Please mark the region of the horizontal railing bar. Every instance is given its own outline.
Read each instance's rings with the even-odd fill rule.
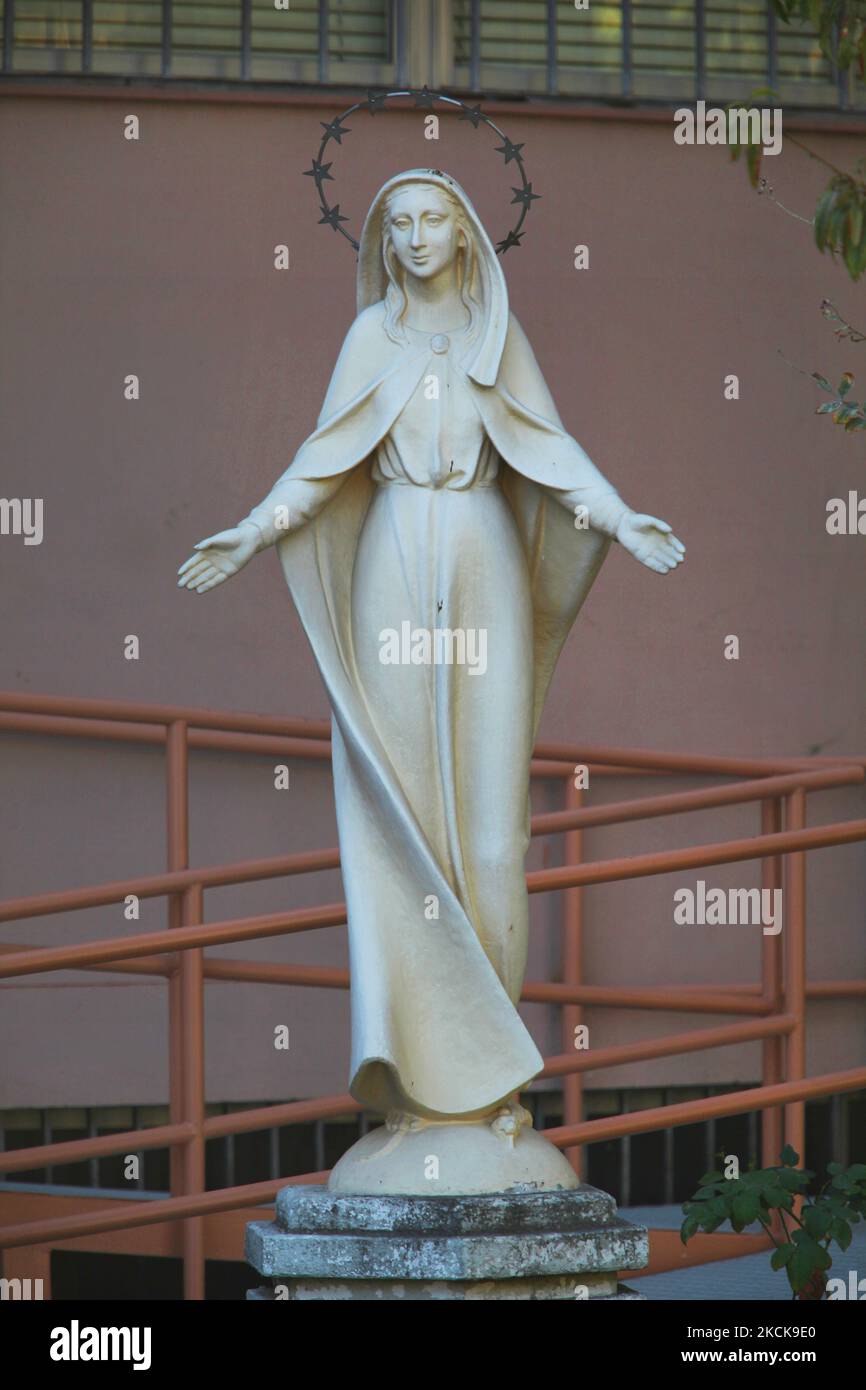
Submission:
[[[304,965],[289,965],[272,962],[220,959],[206,957],[204,961],[204,974],[206,978],[218,980],[338,989],[347,989],[351,986],[349,970],[344,968]]]
[[[745,758],[674,753],[659,753],[630,749],[595,747],[543,742],[538,742],[535,749],[536,756],[559,761],[584,764],[590,761],[602,764],[619,764],[626,762],[635,767],[660,769],[672,772],[751,776],[759,776],[808,770],[823,766],[837,767],[850,763],[861,766],[866,765],[866,758],[852,755],[794,758]]]
[[[742,996],[709,987],[648,987],[644,989],[581,985],[557,982],[525,982],[521,994],[521,1001],[557,1004],[580,1003],[596,1006],[706,1013],[737,1013],[761,1016],[771,1011],[771,1006],[759,997]],[[205,958],[204,976],[216,979],[281,985],[344,989],[351,987],[349,969],[268,962]]]
[[[187,1121],[179,1123],[123,1132],[80,1140],[64,1141],[41,1146],[0,1152],[0,1173],[20,1171],[92,1158],[104,1157],[118,1153],[165,1147],[175,1143],[185,1143],[195,1137],[195,1127]]]
[[[134,1211],[124,1204],[122,1210],[103,1208],[98,1211],[55,1218],[44,1218],[0,1229],[0,1250],[58,1242],[69,1239],[173,1221],[190,1216],[215,1214],[226,1211],[262,1205],[273,1201],[280,1189],[290,1181],[294,1184],[321,1184],[327,1181],[328,1171],[324,1171],[212,1191],[190,1196],[168,1198],[134,1204]]]
[[[0,735],[4,732],[164,746],[166,741],[166,725],[80,718],[68,716],[8,713],[0,712]],[[331,761],[331,740],[192,728],[188,730],[188,742],[191,749],[241,753],[259,756],[280,756],[319,761]],[[611,765],[589,764],[590,777],[642,776],[665,775],[652,769]],[[573,762],[531,759],[530,774],[537,777],[561,777],[572,774]]]
[[[544,1130],[544,1137],[561,1149],[579,1144],[599,1142],[741,1113],[838,1094],[866,1087],[866,1068],[857,1068],[812,1078],[778,1083],[696,1100],[627,1113]]]
[[[13,978],[20,975],[48,972],[59,969],[74,969],[116,959],[132,959],[165,950],[182,951],[210,945],[218,945],[346,924],[345,903],[335,903],[314,908],[296,909],[280,913],[235,919],[199,926],[188,926],[141,934],[124,939],[102,939],[61,947],[41,947],[16,954],[0,956],[0,978]]]
[[[771,1006],[760,998],[760,985],[731,983],[720,989],[716,986],[676,984],[644,987],[577,985],[558,982],[526,982],[521,993],[522,1001],[557,1004],[582,1003],[590,1006],[691,1013],[737,1013],[762,1016],[772,1011]],[[205,957],[203,967],[205,977],[217,980],[321,988],[347,989],[351,986],[348,968],[300,965],[229,958]],[[123,974],[167,976],[176,968],[170,955],[164,954],[118,962],[78,966],[80,970]],[[866,980],[837,980],[807,984],[807,997],[811,999],[857,997],[866,994]],[[28,946],[21,943],[0,943],[0,955],[50,948]]]
[[[288,912],[271,912],[259,917],[236,917],[226,922],[212,922],[200,927],[172,927],[164,931],[151,931],[106,944],[106,938],[80,942],[69,947],[42,947],[12,955],[0,956],[0,979],[12,979],[20,974],[41,974],[55,970],[74,970],[112,960],[129,960],[158,951],[193,951],[197,948],[231,944],[236,941],[255,941],[299,931],[316,931],[322,927],[346,927],[346,905],[342,902],[328,902],[318,908],[294,908]]]
[[[345,924],[345,904],[339,903],[312,908],[142,934],[121,940],[104,938],[69,946],[47,948],[0,956],[0,979],[120,959],[129,959],[163,950],[182,950]],[[616,881],[661,874],[681,869],[741,861],[799,851],[847,844],[866,839],[866,820],[794,831],[788,831],[657,854],[647,854],[589,864],[539,870],[526,875],[529,893],[550,891],[583,884]],[[197,871],[181,871],[195,879]]]
[[[613,824],[750,802],[788,793],[801,787],[812,791],[862,783],[866,778],[866,770],[857,765],[808,773],[795,773],[715,787],[702,788],[657,796],[646,797],[541,814],[532,818],[533,835],[547,835],[573,829]]]
[[[605,778],[630,777],[653,778],[669,775],[662,770],[621,765],[596,764],[591,762],[586,765],[588,769],[590,781]],[[570,761],[557,761],[537,758],[533,757],[530,763],[530,776],[550,778],[572,778],[575,764]]]
[[[38,1169],[49,1165],[107,1156],[133,1150],[160,1148],[175,1142],[184,1143],[195,1137],[195,1126],[184,1122],[79,1140],[66,1141],[0,1153],[0,1173]],[[303,1124],[359,1112],[362,1108],[348,1093],[315,1100],[305,1100],[230,1112],[206,1118],[202,1133],[208,1138],[239,1134],[286,1124]]]
[[[313,739],[331,739],[331,725],[329,720],[306,720],[249,713],[238,713],[190,707],[108,700],[73,698],[0,690],[0,710],[23,713],[64,715],[112,721],[118,720],[165,725],[182,720],[192,727],[251,733],[266,733]]]
[[[541,1075],[545,1078],[605,1069],[633,1062],[650,1060],[758,1040],[769,1036],[781,1036],[791,1032],[798,1022],[793,1015],[782,1014],[767,1018],[702,1029],[624,1044],[559,1055],[546,1059]]]
[[[65,717],[59,716],[0,713],[0,734],[6,732],[65,737],[150,745],[166,745],[166,726],[153,724]],[[331,757],[331,742],[313,737],[304,738],[243,733],[206,729],[191,729],[188,733],[189,746],[194,749],[219,751],[268,756],[274,755],[326,761]]]
[[[223,865],[177,870],[99,885],[7,900],[0,904],[0,921],[18,920],[57,913],[120,903],[131,894],[143,899],[181,892],[195,885],[210,888],[339,868],[339,850],[332,848],[258,860],[240,861]]]
[[[70,716],[9,713],[0,712],[0,734],[5,732],[165,746],[167,725],[81,718]],[[331,761],[331,744],[329,739],[291,737],[265,734],[233,732],[203,728],[189,728],[188,742],[191,749],[241,753],[259,756],[281,756],[320,761]],[[659,769],[590,763],[588,767],[592,778],[667,775]],[[533,758],[530,763],[530,774],[536,777],[560,777],[572,774],[574,764],[570,761],[558,761]]]
[[[522,1001],[558,1004],[581,1003],[591,1007],[608,1007],[669,1012],[722,1013],[762,1016],[773,1011],[771,1005],[759,996],[740,995],[706,987],[650,987],[642,988],[578,985],[556,982],[538,982],[525,985],[521,997]]]
[[[99,972],[163,977],[172,975],[177,968],[177,960],[167,954],[139,958],[134,960],[112,963],[101,963],[79,967],[83,970]],[[51,949],[47,947],[36,947],[22,943],[0,942],[0,957],[32,950]]]
[[[713,1118],[859,1089],[866,1084],[866,1067],[816,1077],[724,1094],[720,1096],[609,1117],[543,1130],[544,1136],[561,1149],[578,1142],[591,1142],[691,1123],[694,1119]],[[327,1170],[194,1195],[135,1204],[135,1210],[114,1211],[109,1208],[97,1212],[26,1222],[0,1229],[0,1248],[13,1248],[59,1242],[66,1239],[211,1214],[270,1202],[284,1185],[321,1184],[327,1180]]]
[[[209,1116],[204,1122],[204,1135],[209,1139],[291,1124],[303,1123],[360,1113],[363,1107],[347,1093],[315,1100],[286,1102],[270,1106]]]
[[[331,732],[330,721],[291,719],[277,716],[219,711],[202,708],[76,698],[0,690],[0,712],[52,715],[162,725],[184,720],[191,729],[207,729],[328,740]],[[690,773],[717,773],[721,775],[761,775],[813,769],[817,766],[866,765],[866,758],[852,755],[767,759],[656,752],[626,748],[590,747],[539,741],[534,752],[537,758],[558,763],[594,763]]]
[[[841,998],[852,996],[866,995],[866,979],[847,981],[831,981],[817,982],[813,984],[807,983],[806,992],[808,998],[818,999]]]
[[[789,853],[853,843],[866,839],[866,819],[795,831],[787,831],[657,853],[637,855],[582,865],[536,870],[527,875],[528,892],[542,892],[577,886],[657,875],[687,869],[739,862]]]

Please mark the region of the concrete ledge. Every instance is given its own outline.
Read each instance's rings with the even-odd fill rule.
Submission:
[[[579,1299],[641,1297],[617,1286],[617,1270],[645,1268],[648,1258],[647,1230],[619,1219],[613,1199],[590,1186],[562,1192],[497,1193],[458,1197],[370,1196],[334,1194],[324,1187],[301,1186],[282,1189],[277,1200],[277,1221],[248,1223],[246,1241],[247,1260],[273,1285],[286,1285],[280,1296],[292,1299],[470,1299]]]

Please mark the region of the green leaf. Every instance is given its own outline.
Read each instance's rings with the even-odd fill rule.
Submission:
[[[778,1181],[780,1186],[791,1192],[802,1192],[808,1184],[809,1178],[802,1170],[790,1169],[781,1169],[778,1174]]]
[[[750,1225],[757,1220],[759,1211],[759,1199],[756,1193],[747,1191],[736,1194],[733,1204],[733,1217],[744,1226]]]
[[[818,249],[823,251],[826,242],[830,216],[833,205],[834,195],[832,187],[825,190],[818,202],[814,219],[814,238]]]
[[[852,1240],[852,1230],[849,1224],[841,1218],[836,1218],[832,1223],[830,1230],[831,1237],[839,1246],[842,1251],[847,1250]]]
[[[839,410],[844,404],[840,399],[835,401],[824,403],[818,406],[815,411],[816,414],[832,414]]]
[[[787,1266],[789,1262],[795,1254],[796,1248],[792,1243],[786,1242],[779,1246],[774,1252],[771,1258],[771,1265],[772,1269],[777,1270]]]
[[[813,1273],[813,1266],[807,1254],[800,1250],[796,1250],[786,1266],[786,1270],[789,1282],[794,1292],[798,1292],[806,1286]]]
[[[821,387],[831,393],[833,389],[830,385],[829,381],[822,375],[816,372],[812,372],[811,374]],[[841,1170],[841,1165],[837,1165],[840,1172]],[[705,1182],[705,1179],[700,1180]]]
[[[781,1163],[788,1167],[796,1167],[800,1160],[799,1156],[791,1145],[785,1145],[781,1153]]]
[[[806,1206],[803,1211],[801,1218],[806,1231],[817,1240],[821,1240],[829,1231],[833,1221],[832,1213],[822,1207],[814,1206]]]
[[[857,1183],[844,1172],[834,1176],[832,1179],[832,1187],[843,1192],[855,1192],[857,1187]]]
[[[697,1216],[693,1215],[688,1217],[683,1221],[680,1232],[681,1241],[684,1244],[696,1234],[700,1224]]]
[[[841,399],[845,397],[853,384],[854,378],[853,374],[849,372],[845,372],[842,377],[838,389],[838,393]]]

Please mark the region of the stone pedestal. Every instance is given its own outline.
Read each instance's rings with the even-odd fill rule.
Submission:
[[[514,1191],[458,1196],[380,1195],[344,1194],[313,1185],[283,1188],[278,1196],[275,1222],[252,1222],[247,1226],[246,1258],[267,1282],[247,1297],[262,1300],[463,1300],[543,1299],[580,1301],[641,1298],[617,1282],[617,1271],[644,1269],[648,1259],[647,1230],[619,1219],[612,1197],[587,1185],[564,1191]]]

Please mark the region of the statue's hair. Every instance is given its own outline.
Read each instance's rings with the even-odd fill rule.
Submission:
[[[408,306],[408,298],[404,283],[405,272],[395,253],[391,239],[390,226],[392,200],[402,191],[402,186],[397,186],[386,195],[385,202],[382,235],[382,257],[389,283],[385,297],[386,311],[384,325],[387,335],[395,342],[406,341],[403,323]],[[443,196],[451,206],[458,229],[463,235],[458,244],[458,281],[461,300],[469,314],[468,336],[473,337],[481,326],[483,308],[471,291],[476,264],[476,252],[473,231],[465,216],[463,207],[459,200],[451,191],[436,184],[418,183],[418,187],[432,188]]]

